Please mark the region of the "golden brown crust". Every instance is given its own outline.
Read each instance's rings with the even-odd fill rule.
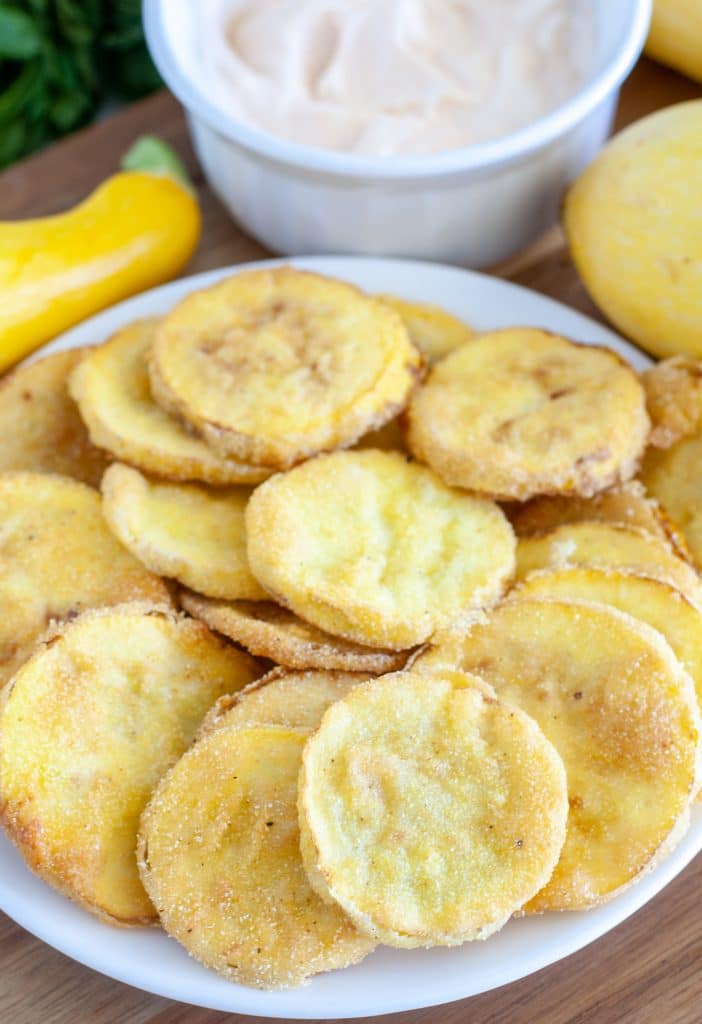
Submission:
[[[600,521],[641,528],[656,536],[667,538],[668,534],[664,516],[658,502],[648,496],[642,483],[637,480],[631,480],[617,487],[603,491],[589,499],[580,498],[576,496],[538,496],[524,503],[511,503],[505,509],[518,537],[538,536],[549,532],[553,529],[569,523],[585,521]]]
[[[163,478],[186,481],[200,481],[213,485],[256,484],[270,475],[270,471],[218,456],[200,439],[187,432],[177,421],[166,414],[151,397],[146,360],[158,323],[157,319],[143,319],[124,327],[91,354],[70,377],[70,392],[78,405],[93,442],[121,461]]]
[[[253,573],[275,599],[327,632],[371,646],[404,650],[426,640],[434,632],[499,597],[513,570],[514,534],[498,506],[448,488],[427,468],[407,461],[398,453],[367,450],[322,455],[259,486],[250,499],[246,513],[249,561]]]
[[[310,733],[317,728],[327,707],[345,696],[355,686],[369,678],[369,673],[360,672],[310,671],[288,671],[279,668],[269,672],[236,693],[220,697],[204,718],[198,734],[198,739],[216,729],[229,727],[278,726]]]
[[[699,787],[700,723],[694,684],[658,631],[607,605],[553,599],[533,600],[526,599],[507,601],[441,650],[433,651],[416,662],[413,670],[430,672],[447,664],[481,675],[501,697],[535,718],[566,764],[570,807],[567,836],[561,859],[549,883],[526,908],[533,913],[552,909],[585,909],[611,899],[655,864],[663,851],[671,848],[688,827],[691,802]]]
[[[85,608],[114,605],[135,599],[170,604],[168,590],[161,579],[148,571],[113,537],[103,518],[99,493],[86,485],[67,477],[44,474],[14,472],[0,474],[0,503],[3,541],[0,547],[0,687],[5,684],[30,655],[38,638],[52,621],[73,617]]]
[[[500,500],[525,500],[539,494],[576,494],[586,498],[635,475],[649,432],[643,389],[633,369],[612,350],[579,344],[534,328],[514,328],[481,335],[439,361],[412,398],[408,412],[408,445],[416,457],[432,466],[447,484],[464,488]]]
[[[157,780],[191,742],[206,710],[219,695],[237,689],[256,677],[259,667],[251,658],[219,641],[205,626],[159,606],[142,603],[89,611],[51,632],[5,690],[0,718],[0,815],[7,832],[35,873],[95,914],[112,923],[137,925],[153,921],[156,916],[139,880],[134,853],[139,816]]]
[[[683,438],[663,452],[652,448],[647,452],[641,474],[641,478],[651,494],[659,501],[676,526],[683,534],[696,565],[702,568],[702,483],[699,469],[702,456],[702,433]]]
[[[431,365],[464,343],[471,340],[474,334],[473,330],[469,325],[438,305],[421,302],[413,302],[388,293],[377,295],[379,300],[393,308],[400,316],[409,334],[411,341],[422,354],[429,365]]]
[[[662,361],[645,371],[642,378],[646,394],[647,406],[652,425],[650,442],[653,446],[666,449],[683,437],[694,435],[702,429],[702,361],[687,355],[678,355]]]
[[[340,904],[362,930],[393,946],[453,945],[492,934],[548,881],[563,844],[567,814],[566,783],[562,762],[531,718],[499,700],[490,688],[470,674],[442,671],[430,676],[409,672],[385,676],[357,687],[326,711],[320,727],[305,746],[299,798],[302,855],[314,888]]]
[[[92,486],[98,486],[103,472],[109,461],[105,453],[92,444],[77,408],[68,391],[68,377],[90,350],[83,348],[74,348],[47,356],[28,365],[21,366],[0,381],[0,472],[19,470],[66,475]]]
[[[145,885],[159,911],[163,927],[200,961],[232,980],[263,989],[280,989],[303,984],[314,974],[360,961],[374,946],[374,941],[358,933],[340,908],[326,904],[311,889],[301,862],[296,804],[298,775],[306,733],[274,726],[243,728],[219,728],[202,737],[162,780],[142,818],[138,850],[140,870]]]
[[[264,599],[266,595],[249,570],[246,548],[244,510],[251,492],[248,488],[208,488],[203,485],[164,482],[147,478],[135,469],[115,462],[106,472],[102,483],[103,511],[109,527],[118,539],[151,571],[174,579],[214,598]]]
[[[517,545],[516,579],[523,579],[533,572],[541,569],[574,566],[598,566],[624,568],[667,581],[679,589],[693,602],[702,605],[702,583],[693,566],[681,558],[678,551],[669,542],[638,528],[600,521],[581,521],[562,525],[543,535],[522,538]]]
[[[679,558],[692,563],[692,558],[684,537],[657,500],[648,494],[641,480],[630,480],[623,484],[600,493],[588,499],[571,496],[538,496],[524,503],[513,502],[506,505],[504,509],[518,537],[541,536],[560,526],[575,522],[594,521],[641,529],[669,543]]]
[[[303,620],[293,612],[271,601],[239,601],[229,602],[212,600],[198,594],[182,591],[180,599],[183,607],[191,614],[205,622],[208,626],[240,644],[256,656],[267,658],[284,667],[301,670],[314,669],[350,672],[369,672],[377,675],[402,668],[409,652],[374,649],[336,637]]]
[[[668,642],[675,655],[694,681],[699,704],[702,708],[702,610],[679,590],[666,581],[623,569],[596,567],[571,567],[562,569],[535,572],[515,587],[509,597],[516,599],[550,598],[585,601],[609,605],[642,621],[658,631]]]
[[[396,313],[381,303],[366,296],[349,284],[287,267],[269,270],[242,272],[206,290],[187,296],[164,320],[156,335],[149,362],[152,391],[158,403],[170,413],[184,419],[220,453],[262,466],[286,468],[318,452],[352,445],[359,437],[391,420],[405,405],[421,368],[421,359]]]

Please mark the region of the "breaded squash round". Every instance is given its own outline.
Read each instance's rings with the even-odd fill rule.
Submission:
[[[210,710],[204,719],[199,733],[200,737],[216,729],[229,727],[278,726],[301,731],[312,732],[318,727],[324,713],[331,704],[343,698],[355,686],[368,679],[368,673],[356,673],[321,671],[289,672],[282,669],[275,669],[236,693],[221,697]]]
[[[70,391],[78,406],[93,443],[120,460],[157,476],[175,480],[198,481],[215,485],[256,484],[271,474],[269,470],[218,456],[200,439],[187,432],[176,419],[169,416],[152,398],[146,361],[158,324],[158,319],[144,319],[123,328],[88,356],[71,375]]]
[[[702,706],[702,611],[679,590],[666,581],[620,569],[589,567],[571,567],[563,569],[533,573],[512,591],[510,599],[525,599],[549,598],[584,601],[609,605],[646,623],[664,636],[676,656],[693,680],[700,706]]]
[[[164,482],[147,478],[136,469],[117,463],[108,469],[102,481],[103,511],[108,524],[115,535],[147,568],[163,576],[174,578],[185,585],[213,598],[263,600],[267,595],[250,572],[247,559],[244,514],[250,492],[248,488],[210,489],[202,485]]]
[[[406,404],[422,361],[396,312],[349,284],[287,267],[242,272],[181,301],[162,322],[152,348],[149,365],[153,393],[161,406],[191,424],[220,454],[264,466],[288,467],[318,452],[353,444],[360,436],[392,419]]]
[[[170,604],[169,592],[162,580],[145,569],[113,536],[103,518],[99,493],[76,480],[60,476],[18,472],[0,474],[0,688],[4,685],[31,653],[39,637],[53,621],[73,617],[84,609],[141,600]]]
[[[679,441],[666,451],[648,450],[641,476],[650,493],[657,499],[683,533],[696,564],[702,567],[702,432]]]
[[[411,341],[424,357],[427,362],[431,365],[456,348],[473,338],[474,332],[470,326],[441,307],[430,303],[408,301],[397,296],[385,293],[376,297],[395,310],[400,316],[409,334]]]
[[[463,673],[446,671],[430,676],[409,672],[388,675],[356,687],[326,711],[320,727],[305,746],[299,796],[303,858],[314,887],[340,904],[361,929],[386,944],[405,947],[454,944],[491,935],[549,880],[563,846],[567,813],[566,779],[560,758],[531,717],[502,702],[481,681]]]
[[[514,533],[500,509],[491,503],[448,488],[427,468],[407,461],[398,453],[365,450],[329,454],[317,458],[269,480],[254,491],[246,510],[249,564],[254,575],[277,600],[323,630],[367,645],[402,650],[423,642],[438,629],[497,599],[514,569]]]
[[[635,475],[649,432],[643,389],[634,371],[612,350],[578,344],[534,328],[515,328],[483,334],[447,356],[434,367],[409,403],[407,444],[417,458],[431,466],[448,485],[461,487],[502,500],[525,500],[537,494],[577,494],[585,498]]]
[[[540,536],[560,526],[576,522],[591,521],[610,523],[642,529],[655,536],[680,543],[674,528],[656,500],[647,495],[643,484],[638,480],[632,480],[621,485],[602,492],[588,499],[571,496],[539,496],[525,503],[511,503],[505,510],[518,537]]]
[[[77,408],[68,391],[68,377],[89,350],[73,349],[50,355],[28,365],[21,366],[0,381],[0,471],[21,470],[70,476],[92,486],[98,486],[108,460],[104,453],[92,444]]]
[[[689,824],[690,806],[699,786],[700,722],[694,683],[657,630],[612,607],[571,601],[526,599],[505,602],[453,643],[418,660],[413,671],[444,672],[447,664],[479,675],[493,686],[499,697],[533,717],[561,756],[567,772],[569,808],[567,835],[558,865],[547,885],[526,906],[527,912],[586,909],[609,900],[658,862],[681,839]]]
[[[633,123],[612,140],[569,190],[563,208],[563,222],[575,265],[595,303],[622,332],[652,354],[660,357],[686,352],[702,357],[702,233],[699,226],[699,170],[702,159],[702,99],[667,107]]]
[[[644,372],[642,378],[646,394],[647,406],[652,425],[650,443],[656,447],[667,448],[683,437],[694,435],[702,430],[702,361],[688,355],[680,355],[663,360]]]
[[[314,974],[360,961],[373,947],[373,941],[359,933],[339,907],[325,903],[310,887],[301,860],[297,814],[297,783],[306,733],[268,725],[260,728],[218,728],[203,736],[162,780],[142,817],[138,853],[142,878],[166,931],[206,966],[235,981],[258,988],[279,989],[302,985]]]
[[[193,593],[181,592],[181,605],[192,615],[244,647],[254,655],[266,658],[288,668],[304,670],[311,669],[370,672],[377,675],[403,668],[407,656],[406,652],[377,649],[361,645],[330,634],[303,620],[287,609],[271,601],[216,601]]]
[[[52,635],[19,671],[5,693],[0,722],[0,816],[9,835],[33,872],[101,918],[115,924],[143,924],[155,919],[155,912],[140,882],[135,853],[139,817],[157,781],[190,744],[209,706],[221,695],[240,688],[256,677],[259,668],[250,657],[219,640],[202,624],[149,605],[127,605],[87,612]]]
[[[623,568],[669,582],[696,603],[702,604],[702,585],[697,572],[669,543],[638,528],[623,526],[615,523],[582,521],[563,525],[544,535],[520,539],[517,548],[516,578],[521,580],[537,570],[575,566],[587,566]]]

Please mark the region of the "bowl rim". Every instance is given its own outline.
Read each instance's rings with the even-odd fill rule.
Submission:
[[[378,157],[324,149],[283,139],[228,116],[193,85],[189,76],[183,72],[169,43],[165,25],[168,5],[165,0],[144,0],[142,14],[147,44],[153,60],[166,85],[186,109],[188,114],[201,120],[216,134],[271,161],[334,177],[372,179],[420,179],[473,170],[482,171],[520,159],[546,146],[581,122],[616,90],[627,76],[643,50],[651,21],[653,0],[630,0],[631,18],[621,45],[611,60],[596,77],[564,104],[524,128],[493,140],[430,154],[411,156]]]

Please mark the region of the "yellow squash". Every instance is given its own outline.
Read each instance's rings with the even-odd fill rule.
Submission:
[[[655,0],[650,33],[646,46],[646,53],[651,57],[702,83],[702,0]]]
[[[123,170],[109,178],[73,210],[46,218],[0,223],[0,373],[64,330],[114,302],[173,278],[189,259],[199,239],[201,223],[198,205],[182,168],[172,151],[158,140],[146,137],[138,141],[124,158]]]
[[[575,265],[593,300],[619,330],[649,352],[661,358],[685,352],[702,358],[702,99],[666,107],[624,129],[605,148],[568,191],[563,208],[563,222]]]

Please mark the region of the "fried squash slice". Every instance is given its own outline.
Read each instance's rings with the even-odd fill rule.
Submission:
[[[611,523],[583,521],[563,525],[543,535],[519,539],[517,547],[517,579],[524,579],[532,572],[549,568],[561,568],[571,566],[591,566],[623,568],[669,582],[696,603],[702,604],[702,586],[698,575],[692,565],[682,559],[671,544],[640,529]]]
[[[408,446],[416,457],[431,466],[448,485],[465,488],[501,500],[525,500],[539,494],[575,494],[586,498],[634,476],[650,431],[643,389],[633,369],[613,351],[600,347],[581,345],[534,328],[516,328],[483,334],[452,352],[431,369],[424,383],[413,396],[408,411]]]
[[[689,825],[691,804],[698,790],[700,778],[700,719],[694,684],[661,635],[643,622],[606,605],[562,600],[525,600],[506,601],[460,637],[418,658],[412,670],[444,673],[447,665],[478,674],[494,688],[499,697],[532,716],[564,760],[568,784],[569,815],[565,844],[552,878],[526,906],[526,912],[588,909],[611,899],[650,869],[679,842]]]
[[[659,502],[683,534],[696,565],[702,568],[702,432],[690,437],[683,438],[665,451],[648,450],[640,476],[649,491]]]
[[[702,361],[686,354],[681,354],[663,360],[646,370],[642,376],[652,428],[650,442],[654,447],[668,448],[680,439],[699,433],[702,429]]]
[[[340,908],[326,903],[311,889],[301,861],[297,815],[297,784],[306,733],[270,726],[245,728],[219,727],[201,738],[161,781],[142,818],[139,845],[141,875],[166,931],[202,963],[234,981],[265,989],[281,989],[303,985],[312,975],[360,961],[374,946],[373,940],[359,933]]]
[[[85,349],[71,349],[50,355],[28,365],[20,366],[0,382],[0,472],[19,470],[70,476],[92,486],[98,486],[109,460],[103,451],[92,444],[78,410],[68,391],[68,377],[89,350]]]
[[[166,316],[157,332],[149,361],[153,394],[163,408],[187,422],[221,454],[263,466],[286,468],[320,451],[350,446],[367,431],[381,427],[405,406],[421,366],[421,359],[397,313],[346,283],[288,267],[243,272],[185,298]]]
[[[367,645],[403,650],[423,642],[438,629],[497,599],[512,573],[515,543],[513,530],[496,504],[447,488],[428,468],[407,462],[400,454],[370,450],[326,454],[271,479],[255,490],[246,509],[249,564],[254,575],[278,601],[327,632]]]
[[[472,328],[463,321],[439,306],[431,303],[409,301],[394,295],[385,293],[376,297],[395,310],[400,316],[409,334],[411,341],[422,354],[427,362],[431,365],[453,350],[471,339],[474,335]]]
[[[702,611],[679,590],[663,580],[623,570],[591,567],[573,567],[563,569],[533,573],[509,595],[515,599],[529,599],[548,598],[584,601],[609,605],[646,623],[665,637],[673,652],[694,681],[698,702],[702,708]]]
[[[640,480],[631,480],[624,484],[602,492],[589,499],[560,496],[540,496],[523,503],[511,503],[505,510],[518,538],[543,535],[560,526],[575,522],[592,521],[610,523],[644,530],[652,535],[668,541],[682,558],[689,556],[684,538],[657,501],[649,495]]]
[[[367,673],[319,671],[291,672],[278,668],[256,680],[237,693],[221,697],[210,710],[203,721],[199,735],[204,735],[220,727],[278,726],[301,731],[312,732],[318,727],[324,713],[331,704],[343,698],[355,686],[369,678]]]
[[[162,580],[144,568],[113,536],[103,518],[99,493],[86,485],[67,477],[34,473],[15,472],[0,474],[0,689],[30,655],[39,637],[53,621],[73,617],[84,609],[141,600],[170,604],[169,592]]]
[[[158,319],[144,319],[124,327],[90,354],[73,373],[70,379],[70,391],[78,406],[93,443],[117,459],[157,476],[178,481],[198,481],[215,485],[256,484],[270,475],[270,471],[230,459],[221,458],[200,439],[189,433],[155,402],[151,394],[146,360],[157,329]]]
[[[248,684],[260,671],[252,658],[219,640],[201,623],[143,604],[87,612],[52,635],[19,671],[5,693],[0,720],[0,815],[7,832],[33,872],[99,917],[113,924],[136,925],[153,921],[157,915],[139,879],[135,852],[139,817],[158,780],[190,744],[207,710],[218,697]]]
[[[245,648],[253,655],[266,658],[286,668],[302,670],[312,669],[359,672],[378,674],[398,670],[403,667],[407,657],[406,652],[377,649],[358,644],[330,634],[305,621],[289,610],[271,601],[225,601],[209,599],[198,594],[182,591],[180,598],[182,606],[192,615]]]
[[[107,470],[102,482],[103,512],[110,528],[127,549],[148,568],[213,598],[263,600],[267,595],[248,568],[244,514],[250,492],[248,488],[208,488],[204,485],[164,482],[147,478],[137,470],[121,464],[115,464]]]
[[[347,697],[331,706],[304,751],[299,800],[303,856],[311,880],[320,893],[337,901],[362,930],[389,945],[408,947],[454,944],[488,937],[548,882],[563,845],[568,810],[565,773],[560,758],[531,717],[498,699],[490,688],[470,674],[447,671],[428,676],[410,672],[387,675],[354,688]]]

